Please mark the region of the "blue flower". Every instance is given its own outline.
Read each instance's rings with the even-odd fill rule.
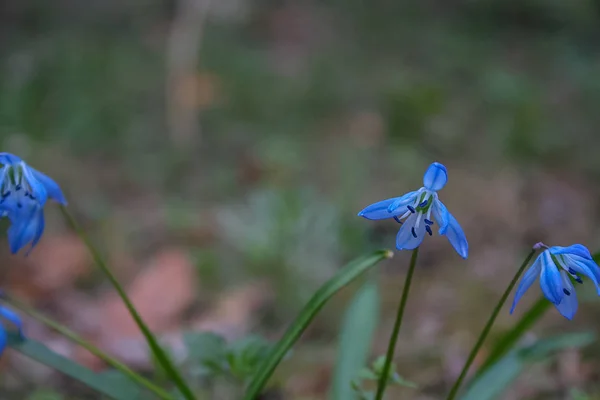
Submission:
[[[446,236],[458,254],[466,259],[468,255],[468,243],[461,227],[454,217],[448,211],[444,205],[438,198],[437,192],[443,188],[447,181],[447,171],[444,165],[434,162],[428,168],[423,177],[423,187],[416,191],[410,192],[400,197],[387,199],[370,205],[357,214],[369,220],[378,220],[392,218],[402,225],[397,235],[396,242],[397,250],[414,249],[421,244],[426,234],[433,235],[432,226],[435,220],[439,226],[438,234]]]
[[[39,241],[43,233],[45,224],[43,209],[49,197],[63,205],[68,204],[58,184],[49,177],[29,166],[20,158],[9,153],[0,153],[0,162],[3,166],[0,170],[0,214],[9,218],[11,225],[8,231],[8,237],[11,253],[16,253],[28,244],[31,244],[30,251]]]
[[[19,335],[23,337],[22,327],[22,323],[20,318],[17,314],[10,310],[0,305],[0,317],[13,323],[17,327]],[[7,345],[8,337],[7,332],[3,324],[0,323],[0,357]]]
[[[519,300],[539,275],[542,292],[548,300],[552,302],[561,314],[570,321],[577,311],[578,303],[573,282],[583,283],[579,274],[586,276],[595,284],[598,293],[600,296],[600,269],[593,259],[588,249],[579,243],[568,247],[555,246],[546,249],[539,255],[531,266],[525,273],[516,292],[510,312],[512,314]]]

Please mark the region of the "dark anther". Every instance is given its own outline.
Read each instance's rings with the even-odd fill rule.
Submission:
[[[20,185],[16,185],[15,190],[18,191],[23,187],[19,184]]]
[[[417,238],[417,235],[414,227],[411,228],[411,232],[413,236],[413,237]]]
[[[563,288],[563,291],[565,295],[570,296],[571,294],[571,292],[565,288]]]
[[[422,208],[426,207],[428,203],[428,200],[425,200],[418,205],[418,206]]]
[[[430,220],[425,218],[424,221],[427,225],[433,225],[434,223],[434,222]]]
[[[22,203],[20,202],[18,202],[17,205],[18,208],[22,208]]]
[[[570,274],[576,276],[576,272],[573,268],[569,268],[568,271]]]
[[[2,194],[2,198],[4,198],[8,197],[11,193],[11,191],[8,191]]]
[[[409,205],[408,204],[407,208],[411,213],[415,213],[415,208]]]
[[[29,194],[29,198],[33,200],[37,199],[36,198],[33,194]]]
[[[430,226],[428,225],[426,225],[425,228],[427,232],[431,237],[432,235],[432,230]]]
[[[581,278],[582,277],[576,276],[575,277],[575,281],[580,284],[583,284],[583,282]]]
[[[399,216],[394,216],[394,218],[393,216],[394,220],[400,224],[404,224],[403,223],[398,217]]]

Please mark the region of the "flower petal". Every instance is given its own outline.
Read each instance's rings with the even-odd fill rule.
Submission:
[[[575,289],[572,284],[571,280],[568,275],[566,271],[563,270],[560,272],[562,280],[563,288],[568,291],[569,295],[565,294],[559,304],[555,304],[555,306],[562,315],[567,319],[572,320],[577,310],[578,306],[578,302]]]
[[[562,289],[562,280],[558,269],[553,260],[550,252],[547,250],[540,255],[542,267],[540,277],[540,283],[542,291],[548,300],[550,300],[554,305],[559,304],[564,296]]]
[[[587,259],[574,254],[564,254],[558,257],[562,257],[566,261],[565,266],[568,270],[570,268],[579,273],[589,278],[595,284],[597,291],[598,295],[600,295],[600,267],[592,260]]]
[[[541,255],[536,258],[533,264],[529,267],[523,276],[516,291],[512,306],[510,310],[510,314],[512,314],[517,304],[520,299],[524,294],[531,286],[541,271]]]
[[[574,254],[587,259],[591,260],[592,258],[591,254],[588,249],[584,246],[580,244],[577,244],[566,247],[554,246],[550,248],[551,253],[556,255],[561,254]]]
[[[418,214],[411,214],[403,224],[398,232],[396,240],[396,246],[398,250],[410,250],[414,249],[419,246],[422,242],[426,233],[426,224],[421,219],[419,227],[414,230],[416,235],[417,236],[413,235],[412,231],[415,224],[416,220]]]
[[[466,259],[468,256],[468,243],[464,233],[460,225],[457,221],[452,215],[453,214],[448,213],[448,218],[449,220],[445,234],[449,241],[456,251],[462,258]]]
[[[32,174],[34,178],[42,184],[47,192],[48,196],[63,205],[67,205],[67,202],[62,191],[57,183],[52,179],[46,175],[38,171],[33,168],[30,168]]]
[[[6,330],[0,325],[0,356],[1,356],[5,349],[7,345],[7,339],[8,339]]]
[[[406,212],[405,207],[415,202],[417,197],[421,192],[420,190],[416,191],[412,191],[398,198],[393,202],[389,205],[388,210],[391,213],[397,212],[402,213]]]
[[[399,205],[394,207],[397,208],[404,204],[404,206],[414,202],[417,191],[414,191],[399,197],[387,199],[370,205],[365,208],[358,213],[358,216],[360,216],[370,220],[378,220],[391,218],[406,211],[404,209],[398,212],[390,212],[389,210],[391,205],[396,204]]]
[[[23,161],[22,166],[23,174],[25,179],[29,184],[36,199],[43,208],[47,200],[48,196],[48,192],[46,189],[45,185],[34,177],[32,169],[27,165]]]
[[[2,152],[0,152],[0,164],[7,165],[12,165],[17,164],[22,161],[22,159],[10,153]]]
[[[439,228],[438,232],[440,235],[444,235],[448,227],[449,219],[450,214],[444,204],[436,197],[432,205],[432,212],[434,218],[438,224]]]
[[[429,190],[434,191],[438,191],[444,187],[448,180],[446,167],[444,165],[437,162],[433,162],[428,168],[424,175],[423,180],[424,187]]]
[[[18,331],[21,336],[23,335],[23,331],[22,322],[20,316],[11,310],[7,308],[0,306],[0,317],[4,318],[12,323],[17,327]]]
[[[11,252],[14,254],[18,253],[23,247],[30,243],[32,248],[37,244],[43,233],[45,224],[44,216],[42,207],[38,204],[34,202],[28,205],[29,209],[28,213],[22,212],[17,216],[17,212],[9,212],[9,218],[11,218],[11,225],[8,230],[8,239]]]

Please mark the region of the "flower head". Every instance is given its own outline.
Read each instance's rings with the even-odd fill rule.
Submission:
[[[19,335],[23,337],[22,327],[22,323],[20,317],[15,313],[9,309],[2,306],[0,306],[0,317],[4,320],[6,320],[12,323],[17,327]],[[7,345],[8,339],[7,331],[2,323],[0,323],[0,357]]]
[[[432,227],[435,219],[439,227],[438,234],[446,236],[459,255],[466,259],[468,255],[468,243],[461,226],[438,198],[437,191],[444,187],[448,179],[446,167],[440,163],[434,162],[428,168],[423,177],[423,187],[416,191],[410,192],[400,197],[392,198],[372,204],[360,211],[358,215],[371,220],[376,220],[392,218],[402,225],[397,235],[396,246],[399,250],[416,248],[421,244],[426,234],[433,235]]]
[[[584,283],[579,275],[583,275],[590,279],[596,287],[598,293],[600,296],[600,269],[593,259],[588,249],[580,243],[567,247],[554,246],[546,249],[539,255],[531,266],[525,273],[517,289],[510,313],[512,314],[519,300],[533,283],[538,275],[540,276],[540,285],[543,293],[548,300],[552,302],[561,314],[570,321],[577,311],[578,303],[573,282]]]
[[[9,153],[0,153],[0,162],[3,166],[0,170],[0,214],[9,218],[11,225],[8,231],[8,236],[11,252],[16,253],[26,245],[31,244],[30,250],[37,244],[43,233],[45,224],[44,219],[43,209],[48,197],[66,206],[66,200],[58,184],[49,177],[29,166],[20,158]]]

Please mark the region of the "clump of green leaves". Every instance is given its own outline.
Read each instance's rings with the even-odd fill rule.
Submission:
[[[225,382],[239,391],[244,388],[257,370],[259,364],[264,360],[271,348],[271,344],[261,336],[251,335],[229,343],[221,336],[209,332],[191,333],[184,334],[184,342],[187,350],[186,369],[192,381],[197,387],[212,392],[219,389],[219,382]]]

